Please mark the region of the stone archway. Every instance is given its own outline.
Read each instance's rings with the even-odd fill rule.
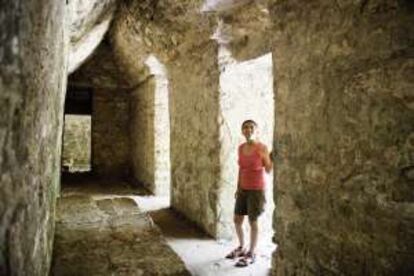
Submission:
[[[154,55],[148,57],[145,63],[148,67],[151,75],[131,91],[130,102],[130,122],[129,120],[131,155],[130,153],[131,167],[131,176],[134,182],[140,183],[156,196],[164,196],[169,198],[171,187],[170,182],[171,176],[170,153],[170,138],[169,95],[168,78],[166,68]]]

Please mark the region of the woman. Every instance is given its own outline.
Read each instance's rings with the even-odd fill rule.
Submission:
[[[252,120],[247,120],[242,123],[242,135],[246,138],[246,142],[240,145],[238,151],[238,157],[239,169],[237,190],[235,195],[236,199],[234,215],[234,222],[239,244],[239,246],[227,255],[226,258],[233,259],[241,257],[235,265],[239,267],[244,267],[255,262],[255,251],[258,239],[258,217],[264,212],[265,196],[265,181],[264,172],[269,173],[272,169],[273,165],[267,147],[263,144],[254,140],[254,135],[258,125]],[[244,234],[242,224],[246,215],[248,216],[250,228],[250,243],[249,250],[246,252],[244,241]]]

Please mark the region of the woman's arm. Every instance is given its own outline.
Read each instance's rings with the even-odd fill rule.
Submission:
[[[235,197],[236,199],[241,189],[240,184],[240,167],[239,170],[237,180],[237,189],[235,193]]]
[[[271,158],[270,160],[269,152],[266,146],[264,144],[262,147],[261,153],[264,166],[267,173],[270,173],[273,168],[273,164]]]

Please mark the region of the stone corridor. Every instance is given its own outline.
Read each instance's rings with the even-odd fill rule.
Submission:
[[[271,245],[270,236],[264,237],[259,246],[259,254],[256,265],[245,269],[236,268],[233,261],[223,258],[234,246],[232,241],[221,240],[217,241],[207,235],[198,227],[169,208],[169,201],[168,197],[150,195],[145,189],[134,187],[127,183],[120,180],[103,180],[86,173],[81,174],[66,174],[62,184],[62,195],[57,204],[56,229],[51,275],[212,275],[224,276],[229,275],[241,276],[253,275],[264,276],[269,274],[271,254],[275,247]]]
[[[22,276],[67,275],[242,275],[311,276],[350,275],[363,276],[414,275],[414,4],[412,0],[122,0],[0,1],[0,275]],[[240,272],[222,258],[234,245],[227,241],[234,237],[233,218],[234,195],[238,175],[237,148],[245,139],[240,130],[241,122],[252,118],[259,124],[258,139],[274,152],[273,173],[267,182],[269,211],[259,262]],[[81,179],[66,178],[69,171],[92,176],[84,186]]]

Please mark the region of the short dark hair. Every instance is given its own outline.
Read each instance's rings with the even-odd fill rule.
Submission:
[[[246,125],[244,124],[251,123],[256,127],[257,127],[257,123],[253,120],[250,119],[246,120],[242,123],[241,128],[244,129],[242,128]]]

